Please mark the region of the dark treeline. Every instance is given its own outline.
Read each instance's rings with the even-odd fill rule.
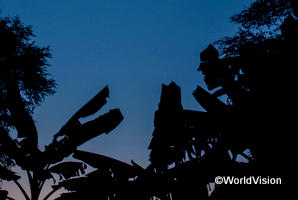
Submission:
[[[162,86],[160,101],[155,115],[153,136],[149,146],[151,164],[144,168],[133,161],[129,164],[102,155],[76,150],[81,144],[103,133],[108,133],[118,125],[123,118],[119,110],[115,109],[91,121],[81,124],[78,119],[95,114],[106,102],[109,91],[107,87],[102,90],[91,100],[76,112],[54,137],[53,141],[42,152],[38,149],[36,143],[37,132],[29,109],[40,102],[45,95],[52,94],[55,84],[52,79],[45,79],[43,92],[33,89],[23,80],[22,71],[13,65],[7,65],[12,59],[6,50],[11,44],[5,37],[10,34],[10,38],[19,37],[13,27],[18,27],[22,30],[27,30],[27,35],[19,40],[24,42],[32,34],[30,27],[25,27],[17,20],[1,19],[0,28],[0,39],[6,42],[7,46],[1,46],[0,59],[1,124],[0,135],[0,179],[14,181],[22,191],[26,199],[37,200],[45,181],[54,178],[51,174],[59,174],[61,179],[52,186],[52,191],[45,199],[49,198],[58,189],[63,188],[68,191],[56,199],[63,200],[74,199],[133,200],[150,200],[157,199],[166,200],[203,199],[292,199],[295,195],[297,172],[297,157],[295,153],[294,121],[296,109],[295,102],[295,68],[297,64],[298,26],[298,5],[296,0],[263,0],[252,3],[250,7],[230,19],[239,25],[239,30],[234,36],[224,38],[207,47],[200,55],[201,63],[198,69],[203,75],[207,88],[198,85],[192,95],[205,111],[185,110],[181,102],[181,89],[174,82]],[[282,185],[240,185],[214,184],[216,176],[226,176],[243,177],[258,176],[282,179]],[[27,172],[30,181],[31,195],[27,194],[18,181],[19,177],[8,167],[17,165]],[[36,68],[45,69],[48,49],[34,46],[32,52],[42,54],[38,63],[34,63]],[[8,132],[14,127],[17,131],[19,140],[12,139]],[[59,162],[71,155],[82,162]],[[87,164],[97,170],[84,175]],[[9,199],[7,191],[1,190],[0,199]],[[14,59],[29,56],[20,51]],[[36,100],[32,94],[40,94]],[[32,69],[31,74],[37,72]],[[48,77],[45,72],[43,78]]]

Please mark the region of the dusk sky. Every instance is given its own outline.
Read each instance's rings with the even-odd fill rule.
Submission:
[[[110,97],[107,104],[93,117],[103,114],[113,108],[119,108],[124,116],[122,123],[108,135],[100,135],[77,149],[103,154],[127,162],[132,159],[144,167],[148,165],[149,153],[148,146],[152,137],[154,113],[158,107],[162,84],[169,84],[172,80],[181,87],[183,108],[187,109],[200,110],[200,106],[191,94],[197,85],[203,85],[202,76],[197,70],[200,60],[199,53],[211,43],[225,36],[232,35],[238,27],[231,23],[229,17],[247,7],[253,1],[245,0],[152,0],[148,1],[136,0],[74,0],[70,1],[58,0],[45,1],[35,0],[0,0],[1,16],[19,16],[25,25],[31,25],[36,36],[35,40],[41,46],[50,46],[52,55],[49,71],[57,83],[57,92],[52,96],[47,97],[40,107],[36,108],[34,116],[39,133],[39,144],[41,149],[52,141],[53,136],[72,115],[78,109],[107,84],[110,89]]]

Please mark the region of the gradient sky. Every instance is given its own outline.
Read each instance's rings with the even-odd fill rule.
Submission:
[[[154,113],[158,106],[162,83],[168,84],[174,80],[182,89],[182,103],[185,109],[201,109],[193,97],[192,92],[198,84],[203,85],[201,74],[196,71],[200,62],[199,54],[210,43],[225,36],[233,34],[238,28],[230,22],[229,17],[247,7],[253,0],[152,0],[148,1],[138,0],[53,0],[49,1],[31,0],[0,0],[1,16],[19,16],[25,25],[32,25],[36,38],[38,45],[51,47],[52,57],[49,61],[51,65],[49,71],[57,82],[57,94],[46,98],[42,105],[35,110],[34,118],[40,135],[39,142],[41,149],[52,140],[52,137],[69,118],[78,109],[107,84],[110,89],[110,97],[107,104],[94,117],[104,113],[110,109],[119,107],[124,116],[124,120],[116,129],[109,134],[100,136],[77,148],[106,155],[127,162],[132,159],[144,167],[148,165],[149,153],[148,146],[152,137]]]

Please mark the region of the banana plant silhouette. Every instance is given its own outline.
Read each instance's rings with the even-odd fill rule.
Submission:
[[[130,178],[133,178],[140,174],[144,169],[134,163],[134,165],[127,164],[121,161],[98,154],[82,151],[77,150],[73,155],[74,158],[81,160],[96,169],[96,170],[90,173],[83,177],[78,177],[69,179],[59,183],[59,184],[53,186],[54,190],[62,187],[71,192],[61,194],[61,196],[56,200],[77,199],[86,199],[90,198],[105,199],[132,199],[139,191],[134,189],[136,189],[136,182],[133,180],[129,181]],[[137,199],[143,199],[142,197]]]
[[[170,190],[169,183],[167,177],[157,175],[151,165],[144,169],[132,160],[130,164],[102,155],[78,150],[74,152],[73,157],[80,160],[96,169],[96,170],[89,173],[84,176],[71,178],[52,186],[54,191],[60,188],[63,188],[69,192],[61,194],[56,200],[87,199],[91,199],[120,200],[124,200],[128,199],[133,200],[151,200],[155,197],[159,197]]]
[[[0,137],[2,141],[1,149],[5,148],[9,155],[22,170],[26,171],[28,177],[30,189],[30,196],[19,182],[20,177],[14,172],[0,165],[0,179],[14,182],[23,194],[26,200],[38,200],[41,192],[46,181],[54,178],[53,174],[58,174],[62,180],[78,176],[85,173],[86,165],[81,162],[60,162],[65,158],[75,152],[77,147],[91,139],[104,133],[108,134],[124,119],[119,109],[112,109],[107,113],[100,116],[95,119],[82,124],[78,120],[94,114],[106,104],[109,93],[108,87],[104,88],[94,97],[73,115],[54,137],[53,141],[42,151],[38,148],[38,134],[33,119],[27,111],[21,97],[19,89],[12,76],[8,93],[9,101],[9,109],[18,134],[17,138],[23,138],[20,142],[11,138],[8,132],[5,128],[0,128]],[[54,188],[43,200],[47,199],[60,188]]]

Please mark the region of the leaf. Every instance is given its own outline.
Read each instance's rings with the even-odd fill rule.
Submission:
[[[107,102],[106,99],[109,95],[109,90],[107,86],[103,89],[94,97],[87,103],[76,112],[70,119],[61,129],[58,133],[54,135],[54,140],[56,140],[58,136],[68,135],[72,134],[76,128],[77,129],[79,125],[80,127],[80,122],[77,120],[80,118],[86,117],[95,113]]]
[[[89,182],[87,177],[78,177],[76,178],[72,178],[61,182],[60,181],[58,185],[51,186],[55,189],[59,188],[63,188],[62,187],[69,191],[78,191],[82,189],[87,186]]]
[[[85,177],[81,177],[73,178],[60,182],[58,185],[52,186],[55,189],[63,187],[67,190],[70,191],[74,191],[91,190],[93,186],[94,187],[98,187],[102,185],[105,185],[112,182],[112,179],[111,172],[106,170],[107,171],[101,170],[95,170],[95,171],[88,173]]]
[[[105,114],[100,116],[94,120],[88,122],[82,125],[80,129],[79,130],[79,134],[73,135],[72,135],[71,139],[74,143],[77,147],[78,146],[101,134],[104,133],[108,133],[118,126],[119,124],[123,119],[123,117],[119,109],[114,109],[109,111],[109,112]]]
[[[293,11],[297,18],[298,16],[298,2],[295,0],[291,0],[291,6],[293,9]]]
[[[3,154],[7,156],[7,158],[11,160],[12,162],[14,159],[15,163],[23,168],[24,168],[27,162],[27,159],[25,159],[25,156],[22,151],[18,145],[18,143],[10,137],[8,132],[2,127],[0,127],[0,154]]]
[[[187,110],[183,110],[182,115],[183,119],[185,123],[192,127],[196,126],[200,126],[198,125],[203,122],[205,123],[209,117],[208,113],[206,112],[199,111]]]
[[[219,59],[219,53],[215,48],[214,46],[210,44],[205,50],[200,53],[200,60],[203,62],[214,61]]]
[[[73,155],[74,158],[81,160],[86,163],[95,168],[100,169],[110,169],[115,173],[119,173],[122,175],[127,175],[130,177],[136,176],[137,172],[136,168],[124,162],[108,157],[103,155],[82,151],[77,150]]]
[[[75,119],[86,117],[95,113],[107,102],[106,99],[109,95],[109,89],[107,86],[103,89],[94,97],[87,103],[81,108],[76,112],[72,118],[76,118]]]
[[[49,172],[55,173],[60,175],[60,180],[63,176],[66,179],[68,179],[72,177],[79,176],[80,176],[80,173],[83,174],[85,173],[86,166],[84,163],[80,162],[63,162],[51,167],[51,168],[48,169]]]
[[[18,165],[24,169],[28,170],[40,165],[36,163],[38,163],[39,159],[37,156],[39,152],[37,151],[36,151],[30,155],[25,155],[22,149],[19,147],[17,142],[11,138],[6,130],[2,127],[0,127],[0,152],[5,155],[12,161],[15,161],[17,165]],[[23,143],[29,140],[22,140]]]
[[[209,114],[211,113],[206,112],[187,110],[183,110],[182,115],[185,126],[184,135],[188,136],[189,137],[198,137],[203,138],[216,136],[218,133],[218,121]]]
[[[0,200],[4,200],[7,199],[8,191],[4,190],[0,190]]]
[[[198,86],[196,90],[195,90],[193,94],[195,98],[198,102],[207,112],[214,113],[223,113],[227,111],[228,111],[228,106],[219,100],[211,94],[202,88],[203,87]]]
[[[50,145],[46,146],[45,145],[45,150],[43,153],[43,158],[46,162],[50,164],[54,164],[61,161],[66,157],[73,153],[75,151],[76,147],[77,146],[73,144],[69,137],[65,137],[59,141],[55,141],[55,139]]]
[[[60,161],[71,154],[75,151],[77,147],[99,135],[104,133],[108,133],[116,127],[124,119],[119,109],[113,109],[107,113],[93,120],[81,125],[78,125],[74,130],[74,134],[68,135],[59,141],[54,141],[49,145],[45,147],[44,155],[44,159],[51,163],[55,163]]]
[[[59,131],[58,133],[54,135],[54,141],[56,141],[59,136],[69,136],[75,134],[76,134],[76,133],[79,129],[81,125],[81,124],[78,119],[71,118]]]
[[[9,135],[7,131],[2,127],[0,127],[0,147],[1,153],[3,153],[7,155],[13,159],[16,159],[17,155],[16,155],[19,150],[19,148],[16,143]]]
[[[79,198],[77,192],[72,192],[68,193],[63,193],[57,198],[54,200],[69,200],[78,199]]]
[[[6,168],[1,165],[0,166],[0,179],[7,180],[5,181],[17,180],[21,177],[17,175],[16,174],[16,173]]]
[[[37,130],[34,121],[26,109],[25,105],[20,94],[20,92],[18,87],[15,83],[11,83],[14,81],[11,81],[10,86],[8,90],[8,99],[9,105],[8,105],[12,120],[14,125],[17,130],[18,134],[18,138],[22,138],[29,139],[30,141],[24,144],[22,147],[28,152],[36,150],[37,146],[38,138]]]
[[[131,161],[132,165],[141,172],[144,172],[145,170],[145,169],[132,160]]]

